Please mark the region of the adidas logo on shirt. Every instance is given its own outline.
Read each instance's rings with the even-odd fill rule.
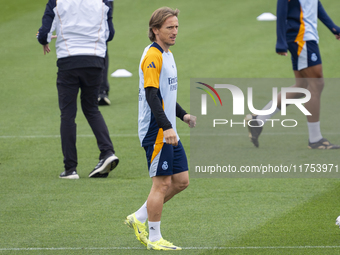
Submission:
[[[156,68],[155,64],[153,63],[155,62],[151,62],[151,64],[148,64],[150,65],[146,68]]]

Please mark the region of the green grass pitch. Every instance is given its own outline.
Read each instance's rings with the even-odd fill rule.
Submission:
[[[176,45],[171,48],[176,60],[179,84],[178,102],[188,111],[190,106],[190,78],[292,78],[290,59],[277,56],[275,52],[275,22],[257,22],[256,17],[265,11],[275,13],[276,0],[244,0],[240,1],[222,0],[205,1],[201,0],[131,0],[115,0],[114,21],[116,32],[114,40],[109,43],[110,73],[121,67],[134,73],[132,78],[109,78],[111,106],[100,108],[109,128],[120,163],[117,169],[106,179],[100,180],[86,178],[97,162],[99,153],[93,135],[79,107],[77,118],[78,136],[77,142],[79,163],[78,170],[80,180],[62,180],[57,177],[63,170],[59,131],[59,111],[57,102],[56,77],[56,58],[54,44],[51,44],[51,53],[45,56],[35,37],[47,0],[29,0],[6,1],[2,0],[0,13],[0,254],[150,254],[136,239],[132,231],[123,224],[124,218],[137,209],[145,200],[152,184],[148,176],[144,150],[140,148],[137,133],[138,77],[138,65],[144,47],[149,43],[147,33],[149,17],[156,8],[167,6],[180,9],[179,22],[180,26]],[[340,213],[339,203],[340,183],[338,179],[229,179],[225,178],[207,179],[192,179],[189,188],[164,206],[162,222],[162,233],[165,238],[184,248],[181,254],[340,254],[340,230],[333,224]],[[280,151],[280,142],[300,146],[306,161],[321,160],[339,164],[339,152],[312,151],[306,150],[307,126],[301,129],[304,135],[298,136],[263,136],[263,142],[270,143],[272,138],[277,143],[268,149],[255,150],[248,140],[247,134],[233,138],[234,153],[226,155],[242,162],[244,154],[257,155],[264,153],[269,157],[280,157],[292,162],[297,159]],[[322,129],[329,140],[340,143],[338,114],[340,89],[325,86],[322,104]],[[340,42],[335,41],[331,33],[320,23],[320,48],[323,59],[324,75],[328,78],[339,78],[339,56]],[[336,23],[340,25],[339,11],[340,1],[322,0],[324,7]],[[177,123],[181,138],[190,159],[190,131],[184,123]]]

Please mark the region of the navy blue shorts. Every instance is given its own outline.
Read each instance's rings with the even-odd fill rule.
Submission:
[[[317,65],[322,63],[321,61],[321,57],[318,45],[316,41],[302,41],[300,42],[296,42],[288,43],[288,48],[291,54],[292,63],[294,72],[295,71],[299,71],[306,68]]]
[[[177,146],[170,145],[165,143],[161,143],[144,147],[148,164],[149,172],[150,177],[159,176],[167,176],[176,174],[181,172],[188,171],[188,167],[187,158],[183,146],[179,140]]]

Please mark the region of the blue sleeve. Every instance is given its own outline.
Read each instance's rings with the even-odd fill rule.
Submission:
[[[287,20],[288,4],[288,0],[278,0],[277,5],[277,37],[276,48],[276,52],[287,52],[288,46],[286,40]]]
[[[53,10],[56,6],[56,0],[48,0],[50,1],[46,4],[46,8],[42,19],[42,25],[39,30],[38,33],[37,38],[40,44],[45,45],[49,43],[47,39],[48,39],[48,35],[51,29],[52,25],[55,15]]]
[[[318,17],[327,28],[334,34],[340,35],[340,28],[334,24],[334,23],[328,15],[322,5],[320,1],[318,1]]]
[[[115,32],[112,20],[113,10],[113,1],[111,1],[103,0],[104,3],[110,8],[108,13],[107,16],[108,14],[107,20],[110,33],[108,38],[107,41],[108,42],[112,40],[114,36]]]

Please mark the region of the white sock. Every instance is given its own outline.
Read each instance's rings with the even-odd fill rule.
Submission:
[[[152,222],[148,221],[149,231],[149,238],[150,242],[154,242],[160,240],[162,237],[160,229],[160,223],[162,222]]]
[[[142,207],[135,212],[136,219],[141,222],[144,223],[148,217],[147,210],[147,206],[146,208],[147,202],[147,200],[142,206]]]
[[[307,123],[309,132],[309,141],[310,143],[314,143],[317,142],[323,138],[321,134],[320,125],[320,121],[318,122],[309,122]]]
[[[272,116],[276,114],[276,113],[280,111],[280,109],[276,107],[275,111],[271,114],[267,115],[258,115],[256,119],[264,121],[263,122],[263,124],[265,123],[267,119],[271,119]],[[272,106],[273,102],[271,101],[261,110],[269,110]],[[261,127],[262,126],[262,122],[260,121],[258,121],[258,123]]]

